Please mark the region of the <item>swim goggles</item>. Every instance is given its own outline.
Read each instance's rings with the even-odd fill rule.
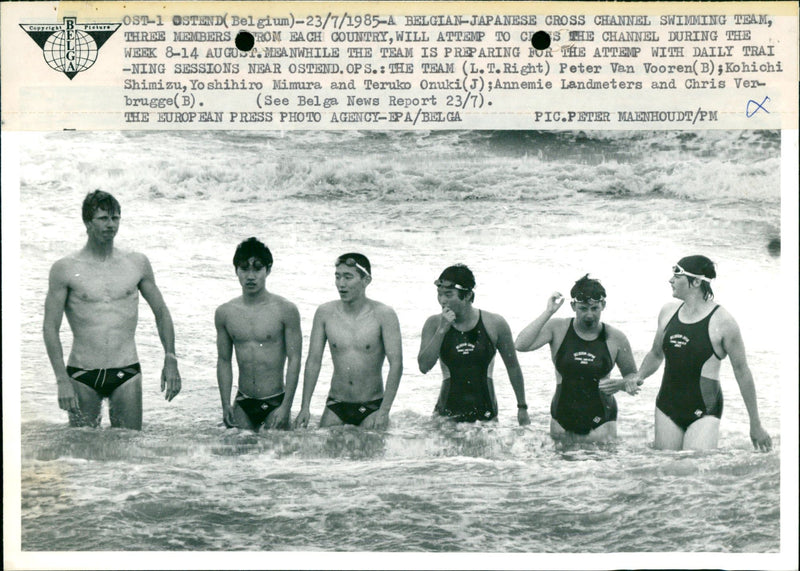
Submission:
[[[438,279],[433,283],[437,287],[449,288],[453,288],[462,291],[471,291],[471,289],[447,280]]]
[[[712,279],[705,276],[692,273],[688,272],[679,265],[675,264],[672,269],[674,277],[685,276],[691,277],[703,281],[710,282]]]
[[[572,303],[599,303],[605,301],[605,296],[601,296],[597,299],[578,294],[580,295],[572,298]]]
[[[354,267],[358,269],[366,275],[366,276],[371,277],[370,273],[365,267],[358,263],[355,259],[351,258],[341,259],[343,258],[337,258],[336,263],[335,261],[335,266],[342,264],[346,265],[350,267]]]

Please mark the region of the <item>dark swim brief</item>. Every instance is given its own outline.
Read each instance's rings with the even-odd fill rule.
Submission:
[[[358,426],[368,416],[379,409],[382,403],[382,398],[366,402],[344,402],[338,401],[329,397],[326,403],[326,407],[332,411],[343,423]]]
[[[68,366],[66,368],[68,374],[71,378],[92,388],[103,398],[109,398],[116,389],[130,379],[141,373],[141,368],[139,362],[120,368],[95,369],[89,370],[76,367]]]
[[[249,397],[238,391],[234,401],[245,413],[254,427],[258,427],[263,424],[269,414],[276,409],[282,404],[285,393],[282,392],[273,396],[262,398],[255,398]]]

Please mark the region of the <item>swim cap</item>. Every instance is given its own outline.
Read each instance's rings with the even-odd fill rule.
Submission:
[[[475,285],[475,279],[471,270],[465,264],[456,264],[445,269],[434,283],[438,287],[454,288],[464,291],[470,291],[474,289]]]
[[[675,266],[686,275],[705,281],[709,281],[716,278],[716,274],[714,262],[702,255],[693,255],[682,258]]]

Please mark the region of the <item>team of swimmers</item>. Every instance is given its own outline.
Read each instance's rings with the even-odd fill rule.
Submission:
[[[719,383],[720,361],[729,356],[750,418],[750,436],[755,449],[771,450],[771,439],[759,420],[755,388],[738,326],[732,316],[714,301],[710,283],[716,276],[714,263],[698,255],[683,258],[672,268],[672,302],[662,307],[653,344],[638,370],[626,335],[601,320],[607,294],[600,282],[585,275],[569,291],[573,318],[553,319],[566,299],[557,291],[548,297],[545,311],[522,330],[515,341],[504,317],[475,307],[475,277],[462,263],[446,268],[434,283],[442,312],[429,317],[422,328],[418,362],[422,374],[440,364],[443,381],[434,413],[457,422],[491,421],[499,415],[492,378],[495,355],[500,354],[516,397],[519,425],[530,424],[518,351],[532,351],[549,344],[556,377],[556,390],[551,405],[551,436],[557,440],[597,442],[616,438],[616,391],[637,395],[644,380],[665,363],[663,380],[655,405],[655,447],[665,450],[716,448],[723,402]],[[365,296],[373,275],[370,262],[362,253],[345,253],[335,260],[335,283],[340,298],[320,305],[315,312],[304,370],[300,412],[291,420],[291,407],[300,378],[302,345],[299,313],[294,303],[267,290],[265,283],[274,261],[268,247],[251,237],[237,246],[232,262],[243,293],[218,307],[214,318],[217,335],[217,375],[224,425],[244,429],[306,427],[310,420],[310,406],[327,343],[334,368],[320,427],[349,424],[370,428],[386,428],[403,371],[400,324],[393,308]],[[122,211],[117,199],[100,189],[86,195],[82,214],[88,237],[84,248],[58,261],[51,267],[43,327],[46,349],[57,380],[59,406],[67,411],[72,426],[99,426],[102,400],[108,398],[110,425],[141,430],[142,415],[141,373],[134,340],[140,292],[151,308],[165,354],[160,386],[169,402],[182,390],[172,320],[146,256],[113,247]],[[59,329],[65,313],[75,339],[65,366]],[[237,394],[232,398],[234,354],[238,370]],[[383,365],[390,365],[384,384]],[[610,377],[615,365],[621,377]]]

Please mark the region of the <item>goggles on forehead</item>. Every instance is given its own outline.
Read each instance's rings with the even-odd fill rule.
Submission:
[[[462,291],[471,291],[471,289],[460,285],[446,280],[437,279],[434,283],[435,287],[453,288]]]
[[[343,264],[350,267],[354,267],[358,269],[366,275],[366,276],[371,277],[370,273],[365,267],[358,263],[355,259],[349,257],[344,259],[338,257],[334,265],[337,266]]]
[[[256,270],[267,267],[263,262],[257,259],[252,262],[252,263],[248,260],[242,260],[237,264],[237,268],[244,270],[251,268],[251,267]]]
[[[575,298],[574,296],[571,301],[574,303],[600,303],[606,300],[605,296],[601,296],[597,299],[578,294]]]
[[[708,282],[712,279],[705,276],[692,273],[685,270],[679,265],[675,264],[672,269],[672,270],[675,277],[683,276],[683,275],[704,281]]]

